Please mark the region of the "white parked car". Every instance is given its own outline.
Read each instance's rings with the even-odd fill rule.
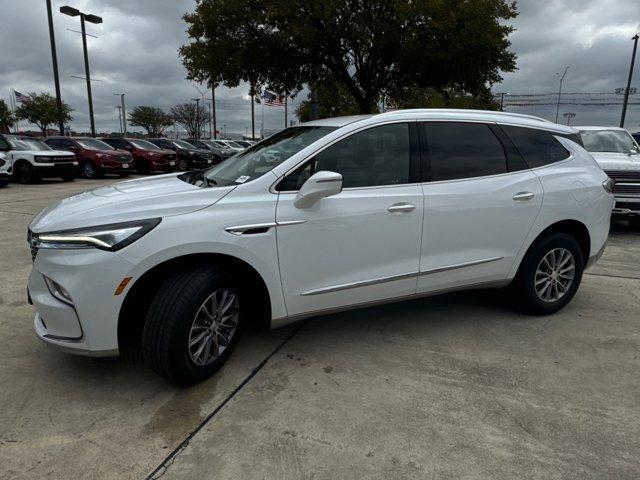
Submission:
[[[73,152],[52,150],[49,146],[40,140],[34,138],[3,134],[0,137],[0,151],[4,153],[13,170],[13,177],[20,183],[36,183],[42,178],[60,178],[64,181],[72,181],[76,176],[78,168],[78,163]]]
[[[246,148],[239,144],[234,141],[228,140],[214,140],[217,142],[227,146],[230,149],[235,151],[236,152],[240,152],[244,150]]]
[[[121,349],[141,344],[146,361],[156,372],[184,385],[210,377],[228,358],[246,321],[263,319],[272,329],[321,313],[469,288],[511,286],[522,308],[534,314],[550,314],[564,307],[577,291],[584,269],[597,260],[605,248],[613,202],[610,180],[575,139],[575,130],[532,117],[494,112],[455,110],[409,110],[362,117],[347,117],[315,121],[283,130],[256,146],[208,170],[131,180],[98,188],[58,202],[38,214],[29,227],[28,237],[34,263],[27,290],[36,309],[35,330],[43,341],[72,353],[100,356],[117,354]],[[277,163],[263,162],[262,153],[275,148],[284,153]]]
[[[10,162],[6,159],[6,155],[0,151],[0,188],[8,186],[7,185],[12,172],[12,168]]]
[[[623,128],[609,127],[575,127],[580,133],[585,149],[590,152],[600,166],[615,183],[613,190],[616,200],[616,204],[613,211],[614,215],[626,217],[633,226],[640,226],[640,147],[630,133]]]

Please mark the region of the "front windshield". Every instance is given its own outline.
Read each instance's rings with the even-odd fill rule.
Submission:
[[[244,148],[244,147],[233,141],[228,141],[226,142],[230,147],[237,148]]]
[[[172,143],[176,146],[183,149],[192,149],[197,148],[187,142],[182,140],[171,140]]]
[[[24,138],[20,139],[13,137],[6,137],[13,150],[29,151],[52,150],[48,145],[43,142],[39,140],[35,139]]]
[[[227,149],[230,148],[229,146],[222,142],[218,141],[213,141],[214,144],[218,147],[223,149]]]
[[[77,142],[84,148],[92,150],[114,150],[114,148],[108,144],[102,141],[95,139],[78,139]]]
[[[154,144],[148,141],[144,140],[130,140],[130,144],[131,142],[136,148],[148,150],[160,150],[160,148]]]
[[[194,140],[187,140],[187,143],[189,143],[193,145],[194,147],[202,149],[207,149],[207,146],[201,141],[193,139]]]
[[[589,152],[606,152],[630,154],[636,154],[640,153],[638,146],[633,139],[630,134],[625,131],[619,130],[581,130],[580,134],[584,144],[585,149]]]
[[[292,156],[334,130],[334,127],[303,126],[286,129],[239,153],[206,171],[205,178],[220,186],[245,183],[255,179],[268,172]]]

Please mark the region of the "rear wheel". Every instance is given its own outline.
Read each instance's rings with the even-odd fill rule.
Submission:
[[[518,307],[528,313],[539,315],[551,314],[558,311],[568,304],[575,294],[580,284],[584,267],[584,257],[581,249],[575,238],[570,235],[562,233],[554,233],[538,241],[530,248],[522,262],[514,283],[514,287],[519,301]]]
[[[202,381],[214,374],[226,361],[237,344],[241,329],[241,300],[239,290],[235,282],[222,271],[214,267],[199,267],[178,273],[168,279],[159,290],[150,307],[143,331],[142,343],[145,360],[155,372],[170,380],[183,385],[189,385]]]
[[[23,161],[18,162],[14,168],[14,176],[18,182],[24,184],[37,183],[40,181],[40,177],[32,165],[28,162],[23,160]]]

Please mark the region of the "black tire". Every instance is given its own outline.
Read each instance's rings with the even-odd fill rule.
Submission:
[[[554,313],[565,307],[571,300],[575,294],[580,284],[584,268],[584,256],[579,244],[573,236],[563,233],[553,233],[533,243],[525,256],[520,266],[512,287],[517,302],[516,306],[526,313],[537,315],[546,315]],[[564,249],[572,255],[574,264],[573,280],[561,297],[556,300],[543,300],[536,290],[536,273],[546,255],[557,249]]]
[[[230,289],[237,295],[238,303],[243,305],[239,290],[232,278],[216,267],[198,267],[180,272],[167,279],[158,291],[149,309],[143,330],[142,341],[142,350],[146,362],[152,370],[167,379],[184,386],[195,384],[212,376],[226,361],[235,347],[241,332],[243,312],[240,307],[235,331],[224,349],[217,358],[207,365],[198,365],[193,360],[188,347],[190,331],[197,313],[207,298],[220,289]]]
[[[190,162],[186,159],[182,158],[184,159],[178,159],[177,162],[177,169],[181,171],[186,171],[190,170]]]
[[[19,183],[23,184],[27,184],[38,183],[41,179],[39,175],[34,168],[29,162],[23,160],[17,163],[14,168],[14,177]]]
[[[100,178],[102,175],[95,165],[91,160],[86,160],[82,165],[82,173],[85,178],[92,179]]]
[[[628,221],[630,229],[635,230],[640,230],[640,216],[630,216],[629,218],[628,216]]]
[[[150,174],[151,172],[150,166],[148,161],[143,158],[137,158],[135,161],[135,168],[138,174]]]
[[[8,185],[8,181],[6,180],[0,180],[0,188],[4,188]]]
[[[75,174],[69,174],[61,176],[61,178],[63,181],[64,182],[69,182],[73,181],[76,177]]]

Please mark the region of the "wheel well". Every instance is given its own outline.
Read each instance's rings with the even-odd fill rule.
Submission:
[[[250,319],[265,326],[269,325],[271,318],[271,306],[268,290],[264,281],[258,272],[250,265],[244,261],[232,256],[220,254],[203,253],[186,255],[168,260],[155,266],[145,273],[136,281],[127,294],[120,311],[118,322],[118,342],[121,351],[128,351],[137,350],[139,346],[147,312],[160,285],[173,274],[182,269],[206,265],[212,265],[219,266],[240,280],[241,289],[250,291],[256,299],[249,304],[251,311]]]
[[[541,232],[532,244],[533,245],[539,240],[552,233],[565,233],[574,237],[580,246],[585,264],[588,260],[590,255],[591,241],[589,232],[586,226],[581,222],[574,220],[564,220],[551,225]]]

